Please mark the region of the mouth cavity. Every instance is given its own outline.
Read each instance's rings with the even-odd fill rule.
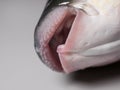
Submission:
[[[57,29],[49,42],[48,46],[49,44],[49,49],[52,56],[54,60],[58,62],[59,63],[57,63],[60,68],[62,68],[62,67],[57,51],[57,47],[62,44],[66,44],[65,43],[68,37],[70,31],[73,23],[76,16],[75,14],[71,13],[68,14],[70,15],[67,15]]]

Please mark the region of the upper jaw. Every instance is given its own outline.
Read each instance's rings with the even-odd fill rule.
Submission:
[[[93,66],[108,64],[112,62],[117,61],[120,57],[119,50],[120,52],[120,42],[119,37],[120,39],[119,33],[120,35],[119,20],[119,13],[116,13],[118,9],[119,8],[114,8],[114,11],[109,11],[101,14],[101,12],[97,15],[94,14],[94,15],[91,14],[90,16],[80,12],[78,12],[78,17],[76,14],[76,18],[73,24],[72,29],[66,41],[66,43],[58,47],[57,51],[59,55],[60,60],[62,64],[62,66],[65,72],[68,73],[75,71],[79,69],[84,69],[88,67]],[[81,14],[82,16],[83,17],[79,18]],[[76,27],[79,26],[79,28]]]

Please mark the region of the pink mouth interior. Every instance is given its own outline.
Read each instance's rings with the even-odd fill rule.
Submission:
[[[58,56],[57,49],[58,46],[65,43],[67,39],[69,33],[73,22],[75,18],[75,15],[71,15],[73,14],[69,15],[68,17],[65,17],[64,21],[63,21],[61,25],[60,23],[60,25],[57,29],[53,36],[49,42],[50,53],[51,52],[52,53],[54,60],[56,60],[60,61]]]
[[[42,24],[38,27],[37,36],[39,44],[40,44],[38,48],[39,48],[38,54],[40,55],[41,59],[43,62],[44,63],[48,66],[54,70],[59,71],[64,71],[57,52],[57,47],[62,44],[66,44],[65,43],[68,37],[69,31],[70,33],[71,28],[76,16],[76,12],[73,8],[67,7],[63,7],[65,6],[61,7],[52,11],[42,22]]]

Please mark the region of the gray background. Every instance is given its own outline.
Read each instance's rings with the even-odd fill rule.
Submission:
[[[33,40],[34,29],[39,19],[44,7],[46,0],[0,0],[0,90],[120,90],[120,63],[115,64],[110,66],[96,69],[90,69],[83,71],[81,71],[74,73],[68,75],[51,71],[51,70],[41,63],[41,62],[35,52],[33,45]]]

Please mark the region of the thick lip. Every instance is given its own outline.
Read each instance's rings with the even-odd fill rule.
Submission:
[[[52,44],[51,45],[54,49],[54,46],[53,46],[55,42],[50,42],[52,41],[50,40],[55,41],[52,39],[56,33],[57,32],[61,32],[57,30],[61,27],[61,25],[64,21],[67,22],[67,19],[68,21],[69,17],[74,16],[75,19],[75,15],[76,11],[74,8],[67,6],[60,6],[62,7],[57,7],[59,8],[63,9],[62,8],[66,9],[66,10],[61,19],[61,20],[56,23],[56,28],[54,28],[54,29],[50,31],[51,30],[47,30],[51,33],[49,35],[46,33],[48,33],[47,31],[43,32],[44,31],[40,30],[44,21],[40,21],[42,24],[37,25],[37,28],[36,28],[34,36],[35,36],[34,45],[35,43],[35,49],[38,55],[44,64],[45,64],[52,69],[56,71],[63,72],[63,69],[59,58],[57,52],[57,48],[56,47],[53,51],[51,50],[50,45],[50,43],[54,43]],[[67,34],[66,38],[63,43],[65,43],[66,40],[68,35]],[[63,27],[61,28],[64,28],[64,24]],[[51,13],[53,11],[52,9]],[[57,47],[59,45],[55,46]]]

